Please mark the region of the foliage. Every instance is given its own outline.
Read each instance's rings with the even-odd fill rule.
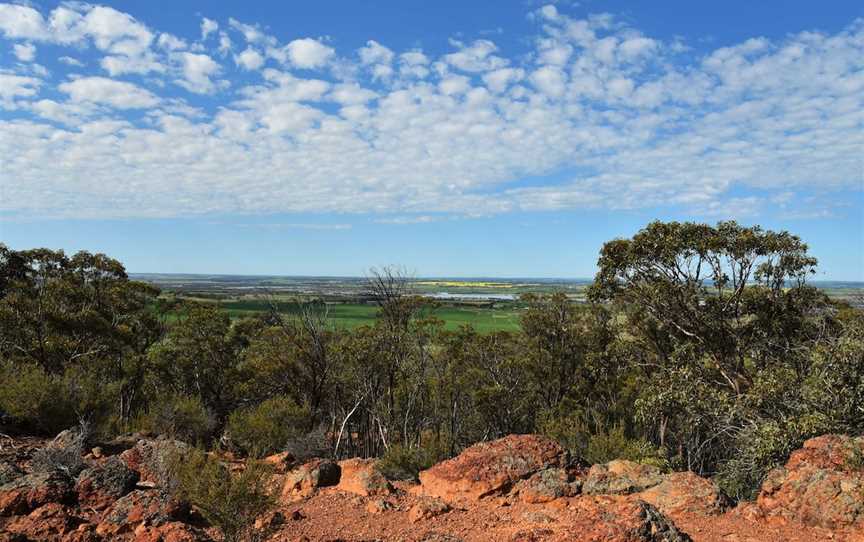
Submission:
[[[186,308],[183,318],[173,325],[163,339],[149,349],[148,356],[151,369],[161,393],[170,393],[197,397],[206,408],[217,414],[222,414],[230,402],[229,390],[243,338],[232,333],[231,322],[227,315],[215,307],[191,305]]]
[[[604,430],[589,437],[587,445],[585,449],[584,458],[589,464],[605,463],[615,459],[623,459],[663,467],[667,466],[661,449],[659,451],[653,444],[643,438],[627,436],[623,424],[617,424],[608,431]]]
[[[257,405],[236,410],[228,418],[227,429],[231,441],[248,454],[259,457],[285,450],[291,440],[304,435],[308,426],[310,414],[308,408],[298,406],[292,399],[282,396],[276,396]]]
[[[398,444],[393,446],[382,455],[377,464],[379,471],[387,478],[393,480],[407,480],[416,481],[420,471],[427,469],[445,457],[442,449],[437,443],[433,442],[426,445],[410,448]]]
[[[62,383],[59,377],[48,374],[36,363],[24,363],[14,364],[8,362],[0,366],[0,409],[21,425],[27,426],[52,435],[76,422],[76,416],[74,410],[64,396]]]
[[[195,396],[171,395],[151,402],[145,413],[136,420],[137,429],[170,436],[183,441],[195,444],[204,444],[208,442],[213,433],[216,423],[213,414],[206,409],[199,398]]]
[[[272,473],[268,466],[251,460],[240,473],[232,473],[215,458],[200,450],[194,449],[188,453],[173,459],[171,467],[172,477],[176,479],[178,496],[194,505],[210,523],[219,528],[226,542],[236,542],[254,540],[265,540],[267,533],[257,531],[254,527],[255,519],[271,510],[275,505],[276,501],[270,490]]]

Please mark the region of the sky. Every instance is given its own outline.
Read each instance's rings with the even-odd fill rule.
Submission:
[[[203,2],[176,0],[170,3],[127,1],[104,4],[39,2],[0,3],[0,241],[15,249],[43,247],[104,252],[122,261],[131,272],[163,272],[357,276],[374,266],[398,264],[421,276],[531,277],[591,277],[602,242],[632,235],[652,220],[737,221],[801,235],[820,262],[818,280],[864,280],[864,4],[859,0],[727,2],[586,0],[582,2],[478,1]]]

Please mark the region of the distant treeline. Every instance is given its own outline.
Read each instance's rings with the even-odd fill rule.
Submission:
[[[518,332],[479,333],[469,325],[449,331],[427,310],[430,300],[412,295],[408,279],[393,267],[371,272],[363,289],[378,307],[375,321],[349,331],[332,326],[326,305],[309,303],[287,315],[277,308],[234,321],[219,306],[165,300],[154,286],[129,279],[121,263],[104,255],[81,252],[72,256],[46,249],[14,251],[0,245],[0,420],[9,429],[50,434],[84,419],[104,435],[145,430],[256,456],[288,449],[297,455],[378,456],[390,476],[414,476],[418,470],[473,443],[513,433],[537,432],[551,435],[588,463],[621,457],[714,476],[733,496],[748,497],[766,472],[810,436],[830,432],[861,434],[864,424],[864,313],[831,299],[806,282],[817,263],[797,236],[724,222],[716,225],[653,222],[630,239],[612,240],[603,246],[586,304],[576,305],[563,294],[525,294]]]

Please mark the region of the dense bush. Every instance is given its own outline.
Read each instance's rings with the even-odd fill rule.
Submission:
[[[173,458],[171,468],[172,476],[177,482],[177,496],[195,506],[209,522],[219,528],[226,542],[265,540],[269,533],[254,528],[255,519],[271,510],[276,502],[271,490],[271,471],[268,465],[253,461],[247,463],[246,468],[238,473],[232,473],[215,458],[200,450],[194,448],[189,453]]]
[[[165,435],[194,444],[207,444],[211,438],[216,426],[216,421],[212,413],[207,410],[198,397],[177,395],[170,395],[163,398],[154,400],[148,407],[146,412],[136,419],[135,429]]]
[[[584,454],[584,460],[590,464],[603,463],[616,459],[624,459],[657,466],[663,468],[667,467],[663,452],[644,438],[627,436],[623,424],[618,424],[607,431],[602,431],[590,436]]]
[[[19,363],[14,365],[8,362],[0,367],[0,410],[6,413],[16,423],[52,434],[72,425],[78,420],[75,411],[64,393],[64,388],[60,377],[48,374],[36,363]]]
[[[256,406],[243,408],[233,412],[229,417],[226,429],[230,437],[231,442],[250,455],[260,457],[285,450],[293,439],[299,438],[309,431],[309,409],[297,405],[293,400],[282,396],[269,399]]]

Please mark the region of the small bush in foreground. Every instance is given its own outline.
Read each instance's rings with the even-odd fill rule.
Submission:
[[[173,458],[172,471],[177,483],[177,493],[180,498],[187,501],[198,509],[207,521],[220,529],[226,542],[252,541],[265,539],[268,533],[254,530],[255,519],[271,510],[275,506],[276,501],[270,489],[272,473],[268,466],[262,463],[250,461],[242,472],[232,473],[213,457],[198,449],[194,449],[182,457]]]
[[[282,451],[288,444],[290,440],[304,434],[309,422],[309,410],[299,406],[289,398],[280,396],[269,399],[256,406],[237,410],[230,415],[227,426],[231,441],[249,455],[259,457]]]
[[[399,445],[394,445],[378,460],[378,468],[385,477],[392,480],[417,480],[420,471],[430,468],[439,459],[434,451],[428,448],[409,448]]]
[[[611,430],[598,433],[590,436],[585,452],[585,460],[591,464],[607,462],[616,459],[624,459],[641,463],[654,465],[661,468],[668,467],[663,460],[663,455],[649,442],[643,439],[626,437],[623,425],[616,425]]]

